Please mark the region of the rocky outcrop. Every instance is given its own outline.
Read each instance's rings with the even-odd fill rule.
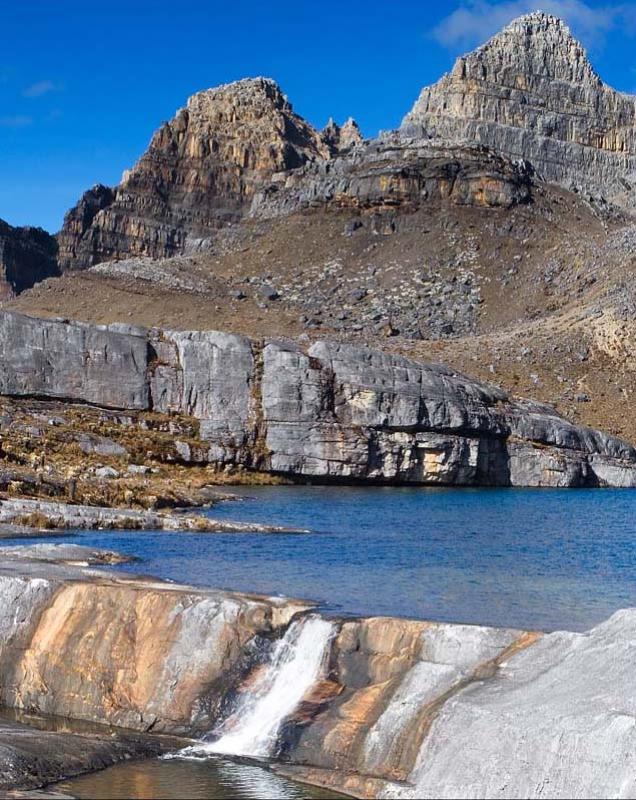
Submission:
[[[50,530],[66,530],[71,529],[94,530],[116,529],[158,531],[191,531],[203,533],[303,533],[307,531],[257,523],[246,523],[218,520],[205,516],[188,513],[147,511],[134,509],[79,505],[70,505],[65,503],[17,498],[0,499],[0,524],[23,525]]]
[[[0,334],[2,365],[0,369],[0,394],[13,395],[26,395],[77,400],[109,407],[140,409],[147,408],[149,403],[148,386],[146,377],[147,343],[145,331],[127,326],[115,325],[107,327],[76,324],[56,321],[34,324],[30,318],[12,314],[3,314]]]
[[[353,147],[362,144],[363,137],[357,122],[350,116],[342,126],[338,125],[331,117],[321,133],[322,139],[329,148],[331,153],[345,152]]]
[[[76,269],[125,255],[168,256],[194,249],[221,228],[239,219],[249,204],[256,187],[275,173],[299,167],[309,160],[329,158],[329,149],[318,132],[296,114],[276,83],[263,77],[239,81],[193,95],[171,121],[163,125],[154,136],[147,151],[133,168],[124,174],[121,184],[114,190],[96,187],[84,196],[78,205],[68,213],[60,237],[60,266],[64,269]]]
[[[585,634],[560,632],[547,635],[453,625],[432,625],[385,620],[369,620],[344,625],[334,646],[332,679],[340,684],[325,705],[325,687],[317,687],[307,703],[323,701],[322,710],[302,725],[302,711],[297,717],[296,739],[290,734],[286,774],[363,797],[407,798],[514,797],[540,798],[548,792],[550,797],[629,796],[633,782],[634,677],[629,665],[634,654],[635,611],[627,609]]]
[[[405,137],[434,138],[483,144],[511,158],[529,160],[543,179],[633,205],[636,164],[636,100],[605,85],[589,63],[584,50],[559,18],[539,12],[518,18],[476,51],[458,59],[450,73],[433,86],[425,88],[400,128]]]
[[[182,462],[237,465],[303,479],[452,485],[575,486],[636,486],[636,449],[621,439],[569,422],[547,405],[513,399],[498,387],[478,382],[440,365],[422,364],[401,357],[338,343],[317,342],[307,349],[290,341],[269,340],[259,344],[241,336],[210,331],[180,332],[109,326],[94,326],[58,320],[41,320],[5,312],[0,315],[0,392],[5,395],[61,398],[114,408],[148,410],[197,419],[197,441],[183,442],[178,451]]]
[[[299,602],[201,590],[60,563],[31,560],[26,556],[0,561],[0,701],[4,706],[51,715],[111,724],[132,729],[182,733],[210,728],[211,705],[206,705],[206,695],[231,683],[231,677],[241,666],[248,643],[272,636],[308,605]]]
[[[199,93],[153,136],[149,148],[116,189],[94,186],[67,215],[59,237],[61,269],[82,269],[101,262],[134,256],[167,257],[209,247],[221,229],[251,217],[284,215],[314,205],[413,209],[425,200],[443,198],[459,204],[508,207],[529,198],[529,175],[533,167],[539,178],[633,207],[636,187],[636,99],[605,86],[563,21],[539,11],[519,18],[477,50],[458,59],[452,71],[433,86],[425,88],[397,132],[365,142],[354,119],[340,126],[331,119],[321,134],[296,114],[275,82],[261,78],[240,81]]]
[[[83,260],[92,252],[108,252],[109,242],[107,233],[97,224],[92,226],[98,214],[111,206],[116,199],[116,191],[112,188],[98,184],[85,192],[77,204],[66,213],[62,229],[58,234],[59,252],[59,261],[62,268],[67,269],[73,269],[83,265]]]
[[[171,732],[205,738],[182,753],[187,756],[211,754],[222,739],[241,748],[235,754],[274,758],[273,768],[287,775],[359,797],[543,797],[549,784],[552,797],[629,796],[634,774],[634,660],[636,612],[624,609],[587,633],[544,633],[388,618],[326,620],[304,603],[201,590],[56,562],[31,559],[25,547],[20,557],[0,562],[0,687],[2,702],[19,710],[122,725],[138,731]],[[0,724],[0,761],[25,756],[8,773],[4,786],[20,781],[20,764],[28,768],[31,749]],[[258,703],[267,705],[272,735],[263,754],[260,725],[249,722]],[[307,686],[291,706],[276,718],[269,693],[281,694],[282,699],[301,682]],[[95,741],[96,765],[126,751],[124,742],[102,752]],[[78,740],[77,764],[91,769],[90,751]],[[63,763],[70,756],[69,743],[51,741]]]
[[[221,229],[249,217],[263,218],[296,212],[312,205],[413,210],[426,200],[444,199],[457,204],[507,207],[528,199],[531,190],[527,165],[515,165],[483,148],[433,147],[424,142],[414,148],[391,136],[365,144],[357,123],[350,118],[341,127],[331,120],[320,134],[296,114],[275,82],[261,78],[241,81],[196,94],[181,111],[155,134],[147,151],[116,189],[94,186],[67,215],[59,236],[61,269],[83,269],[101,262],[137,256],[168,257],[209,247]]]
[[[385,215],[376,224],[376,233],[390,233],[395,229],[397,213],[412,212],[430,201],[443,201],[456,205],[509,208],[530,199],[532,170],[526,162],[514,163],[483,147],[457,146],[425,141],[407,142],[394,135],[386,135],[383,139],[374,141],[351,152],[325,163],[318,162],[278,176],[255,195],[250,212],[254,218],[270,218],[294,213],[308,208],[357,209],[363,213]]]
[[[0,219],[0,300],[8,299],[44,279],[59,274],[57,263],[57,244],[55,238],[39,228],[27,227],[12,227]]]

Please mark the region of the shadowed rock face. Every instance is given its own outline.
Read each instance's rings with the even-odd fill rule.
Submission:
[[[468,141],[485,145],[508,157],[528,159],[545,180],[578,187],[633,206],[633,176],[636,166],[636,99],[615,91],[603,83],[588,61],[584,50],[560,19],[540,12],[518,18],[478,50],[458,59],[452,71],[433,86],[425,88],[400,128],[403,135]]]
[[[621,439],[572,423],[557,414],[551,406],[511,398],[499,388],[476,381],[440,365],[422,364],[397,356],[333,342],[315,342],[307,351],[295,343],[272,340],[260,344],[241,336],[209,331],[173,332],[119,326],[95,326],[56,320],[41,320],[5,312],[0,315],[0,393],[7,395],[32,395],[86,402],[107,407],[148,410],[198,419],[198,443],[179,450],[182,461],[238,465],[274,473],[325,480],[466,485],[561,486],[636,486],[636,450]]]
[[[157,756],[167,747],[149,737],[144,737],[123,731],[113,735],[111,728],[100,731],[92,730],[88,736],[42,729],[0,717],[0,790],[23,789],[34,789],[73,776],[102,769],[127,759]],[[24,796],[11,794],[4,797]]]
[[[59,274],[56,258],[58,249],[55,238],[39,228],[25,227],[15,228],[0,220],[0,300],[4,300],[17,294],[44,279]]]

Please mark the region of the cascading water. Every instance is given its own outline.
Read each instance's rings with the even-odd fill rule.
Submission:
[[[237,755],[261,758],[269,756],[273,753],[281,725],[325,671],[330,642],[335,632],[334,625],[317,616],[309,616],[294,621],[273,648],[270,659],[252,688],[246,694],[236,709],[215,732],[218,736],[215,741],[189,747],[176,753],[174,757],[187,758],[199,758],[214,754]]]

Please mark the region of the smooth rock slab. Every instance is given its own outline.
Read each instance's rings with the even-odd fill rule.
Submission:
[[[491,797],[514,798],[543,798],[636,797],[636,673],[633,667],[636,656],[636,610],[630,609],[617,612],[606,622],[583,634],[559,632],[544,636],[533,646],[509,659],[492,679],[472,684],[445,703],[430,730],[409,780],[413,788],[390,788],[381,796],[419,798],[470,798]]]

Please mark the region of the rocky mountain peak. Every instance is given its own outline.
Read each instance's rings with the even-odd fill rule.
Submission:
[[[485,67],[491,71],[497,67],[510,69],[514,74],[536,75],[568,82],[581,81],[600,84],[600,79],[588,59],[584,47],[575,39],[566,23],[557,16],[537,11],[517,18],[487,42],[469,55],[459,59],[454,70],[475,67],[479,69]]]
[[[482,46],[457,60],[452,70],[433,86],[424,88],[410,113],[405,118],[400,129],[403,136],[467,141],[485,145],[508,157],[530,160],[542,178],[631,205],[636,191],[626,179],[636,172],[636,99],[617,92],[603,83],[588,60],[585,50],[560,18],[541,12],[535,12],[516,19]]]
[[[196,248],[217,230],[240,219],[258,187],[277,173],[297,168],[308,162],[331,158],[331,151],[319,133],[296,113],[276,82],[258,76],[195,93],[172,120],[163,124],[154,135],[148,149],[132,169],[125,172],[120,186],[113,190],[91,191],[68,213],[60,236],[60,266],[64,269],[81,268],[125,255],[162,257]]]

